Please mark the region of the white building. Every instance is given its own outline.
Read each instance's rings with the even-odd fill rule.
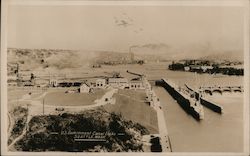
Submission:
[[[96,82],[96,87],[98,88],[102,88],[106,87],[106,79],[97,79]]]
[[[109,78],[108,80],[108,84],[113,87],[115,88],[119,88],[124,89],[124,88],[129,86],[128,79],[124,78]]]
[[[55,79],[50,79],[49,83],[51,87],[56,87],[58,85],[58,81]]]
[[[185,66],[184,69],[185,71],[189,71],[190,69],[190,67],[189,66]]]
[[[90,86],[88,84],[84,83],[80,86],[80,93],[89,93],[90,91]]]
[[[201,66],[201,68],[203,71],[204,72],[205,72],[209,69],[213,69],[213,67],[211,66]]]
[[[140,80],[131,80],[129,84],[129,88],[132,89],[144,89],[143,82]]]

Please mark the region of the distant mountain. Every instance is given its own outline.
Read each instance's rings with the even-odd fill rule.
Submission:
[[[69,50],[53,49],[25,49],[9,48],[7,52],[8,56],[7,58],[8,62],[8,65],[18,63],[22,69],[23,70],[24,70],[44,69],[49,68],[59,69],[72,68],[77,68],[83,66],[88,65],[88,61],[94,57],[95,57],[92,53]]]
[[[95,52],[96,56],[94,59],[95,62],[101,64],[108,64],[112,65],[119,64],[126,64],[131,63],[131,61],[133,57],[130,53],[111,52],[109,51],[98,51],[100,52]]]
[[[134,45],[130,47],[130,51],[135,53],[137,55],[160,55],[168,53],[171,51],[171,47],[169,45],[162,43],[157,43],[159,44],[155,43],[156,44],[149,43],[151,44],[138,45]]]
[[[178,47],[178,48],[170,46],[166,44],[161,43],[157,44],[132,45],[129,50],[133,53],[127,52],[100,51],[74,50],[48,49],[27,49],[9,48],[7,60],[8,60],[8,69],[15,69],[14,65],[17,63],[19,64],[22,70],[52,69],[58,70],[65,69],[77,68],[86,67],[96,63],[103,64],[108,64],[112,65],[121,64],[126,64],[130,63],[133,58],[136,60],[145,60],[149,61],[166,60],[196,59],[218,60],[241,61],[243,62],[243,52],[231,51],[217,52],[205,46],[200,46]]]
[[[209,45],[211,44],[197,45],[198,44],[184,46],[180,47],[175,47],[167,45],[168,44],[158,43],[160,44],[155,44],[135,45],[130,47],[130,49],[138,58],[151,59],[165,59],[170,60],[191,59],[199,59],[220,60],[239,61],[243,61],[244,56],[242,51],[223,51],[215,50]]]

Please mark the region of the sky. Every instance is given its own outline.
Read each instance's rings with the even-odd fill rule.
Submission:
[[[130,46],[136,45],[159,44],[175,48],[208,47],[214,51],[243,51],[243,9],[239,7],[193,6],[22,6],[13,5],[8,7],[8,47],[15,48],[39,48],[62,49],[102,50],[127,52]]]

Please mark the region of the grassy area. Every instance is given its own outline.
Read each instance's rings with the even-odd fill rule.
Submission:
[[[74,114],[64,113],[60,115],[35,116],[30,120],[29,124],[29,128],[26,135],[20,140],[15,144],[15,149],[19,151],[32,151],[36,152],[41,151],[57,151],[80,152],[99,152],[103,151],[110,152],[123,152],[134,151],[132,152],[142,151],[142,135],[149,134],[149,132],[142,126],[138,124],[126,120],[121,116],[113,113],[109,113],[101,108],[96,110],[90,110],[82,112],[78,114]],[[94,139],[97,141],[77,141],[77,139]],[[76,132],[74,133],[67,133],[69,132]]]
[[[95,100],[100,98],[105,94],[106,90],[102,89],[98,89],[94,90],[94,93],[65,93],[64,91],[50,92],[45,96],[44,101],[46,105],[66,106],[80,106],[89,105],[93,104]]]
[[[20,99],[26,94],[28,94],[30,91],[25,90],[27,91],[23,90],[8,90],[8,96],[7,94],[8,98],[8,101]]]
[[[125,119],[130,120],[134,122],[136,122],[146,127],[150,132],[151,133],[158,133],[157,115],[155,110],[148,105],[144,102],[143,101],[146,97],[145,91],[140,90],[142,91],[136,90],[138,91],[132,90],[119,90],[117,94],[113,95],[116,99],[116,104],[114,105],[105,105],[104,107],[107,111],[112,112],[116,112],[114,113],[121,114]]]

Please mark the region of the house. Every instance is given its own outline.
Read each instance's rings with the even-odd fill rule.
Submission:
[[[129,86],[128,81],[128,79],[124,78],[109,78],[108,81],[108,83],[111,87],[124,89],[124,88]]]
[[[26,81],[22,81],[22,85],[25,86],[34,86],[34,83],[29,80],[24,80]]]
[[[129,88],[132,89],[144,89],[143,82],[140,80],[131,80],[129,84]]]
[[[90,86],[86,83],[84,83],[80,86],[79,91],[81,93],[89,93],[90,91]]]
[[[56,79],[50,79],[49,84],[51,87],[57,87],[58,83]]]
[[[97,79],[96,82],[96,87],[98,88],[102,88],[106,87],[106,79]]]

